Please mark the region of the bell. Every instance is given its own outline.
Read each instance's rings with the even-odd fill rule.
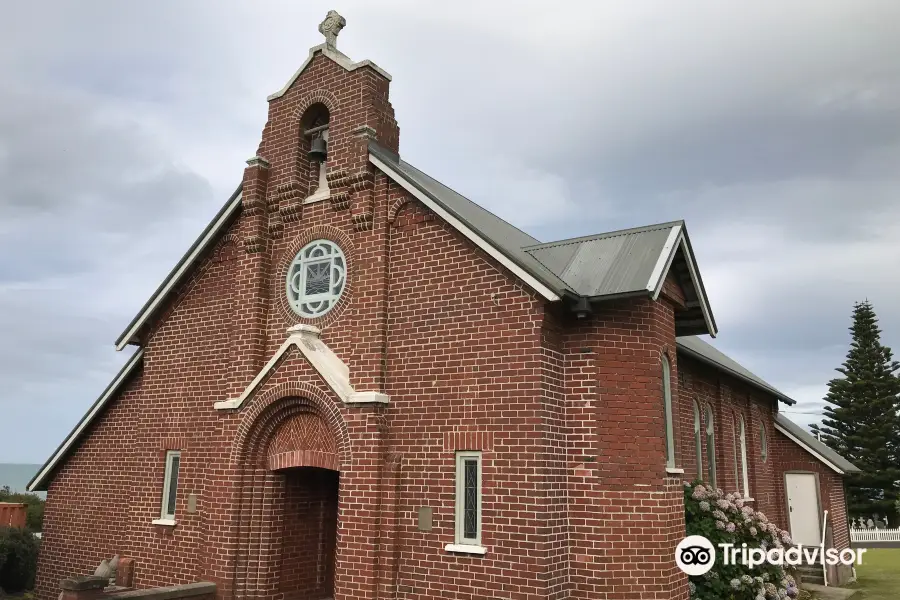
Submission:
[[[313,139],[308,154],[308,158],[313,161],[324,162],[327,158],[327,147],[326,140],[320,136]]]

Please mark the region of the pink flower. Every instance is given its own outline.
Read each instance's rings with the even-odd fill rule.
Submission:
[[[736,528],[735,524],[731,522],[729,522],[726,526],[726,532],[727,530],[730,534],[731,533],[735,532]]]

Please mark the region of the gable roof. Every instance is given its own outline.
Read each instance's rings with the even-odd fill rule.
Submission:
[[[237,214],[241,203],[241,194],[242,186],[238,186],[233,194],[162,282],[133,319],[115,341],[116,350],[122,350],[127,344],[138,344],[137,336],[140,330],[155,312],[159,308],[163,305],[170,294],[174,292],[178,285],[187,278],[193,267],[206,250],[215,244],[220,233],[225,231]]]
[[[679,315],[678,334],[705,333],[715,336],[717,330],[683,221],[607,233],[544,244],[406,162],[397,155],[374,142],[369,142],[369,161],[549,301],[585,296],[594,301],[621,297],[624,293],[647,294],[656,300],[672,265],[685,292],[688,305],[687,316]],[[226,203],[117,339],[116,347],[119,351],[129,344],[139,344],[139,331],[165,303],[204,253],[228,227],[239,212],[242,189],[240,185]],[[646,281],[642,288],[637,282]]]
[[[671,222],[534,245],[523,249],[552,271],[578,294],[589,298],[606,299],[649,294],[654,299],[658,298],[667,275],[674,265],[674,275],[685,293],[686,311],[680,311],[676,318],[676,335],[707,333],[715,337],[717,328],[693,254],[684,221]]]
[[[142,360],[144,351],[142,347],[133,354],[70,433],[51,455],[29,483],[26,488],[28,492],[39,491],[47,491],[50,481],[50,476],[59,465],[61,461],[96,419],[102,414],[103,410],[136,371]]]
[[[793,405],[797,402],[740,364],[697,336],[686,336],[676,339],[677,350],[697,360],[727,372],[738,379],[760,390],[773,395],[779,400],[788,405]]]
[[[858,473],[862,471],[841,455],[817,439],[804,429],[780,413],[775,417],[775,428],[787,437],[799,445],[821,462],[839,474],[844,475],[850,473]]]

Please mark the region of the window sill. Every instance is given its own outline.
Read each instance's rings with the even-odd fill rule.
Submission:
[[[173,519],[156,519],[152,521],[153,525],[165,526],[169,526],[174,527],[178,523]]]
[[[666,467],[666,470],[665,468],[667,474],[680,475],[684,474],[684,469],[680,468],[670,467]]]
[[[475,545],[453,544],[447,544],[445,547],[445,551],[449,552],[481,555],[485,555],[487,551],[486,547]]]
[[[304,199],[303,204],[310,204],[330,199],[330,190],[323,193],[315,193]]]
[[[754,502],[755,500],[755,499],[751,497],[748,497],[744,498],[738,498],[740,499],[744,502],[746,503],[749,502]]]

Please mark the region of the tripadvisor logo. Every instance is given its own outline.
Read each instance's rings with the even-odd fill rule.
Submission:
[[[782,566],[821,565],[835,566],[839,564],[848,566],[860,565],[866,549],[862,548],[857,550],[848,548],[841,550],[830,548],[826,550],[824,546],[814,547],[799,545],[787,549],[781,548],[766,549],[755,547],[749,547],[745,542],[738,547],[731,543],[721,543],[717,545],[722,551],[722,563],[727,566],[740,564],[752,569],[765,563]],[[705,575],[714,566],[716,559],[715,547],[706,537],[694,535],[684,538],[676,547],[675,560],[678,567],[689,576]]]

